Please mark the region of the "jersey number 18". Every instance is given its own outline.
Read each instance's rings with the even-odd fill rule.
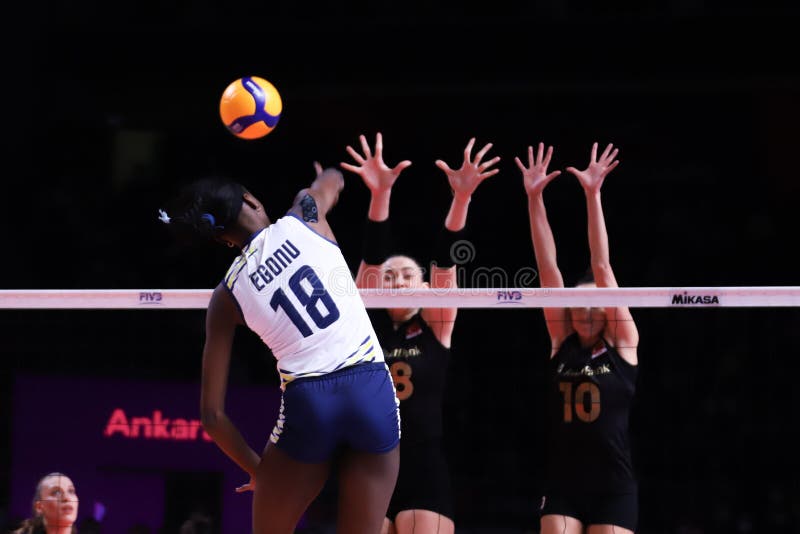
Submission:
[[[299,302],[305,309],[307,315],[319,329],[327,328],[339,318],[340,313],[334,302],[314,270],[309,265],[303,265],[293,274],[289,280],[288,286]],[[282,288],[278,288],[273,294],[270,303],[273,310],[277,311],[280,306],[292,322],[305,338],[312,334],[312,330],[299,311],[294,305]],[[310,293],[303,281],[312,287]],[[323,311],[318,307],[318,303],[322,303]]]

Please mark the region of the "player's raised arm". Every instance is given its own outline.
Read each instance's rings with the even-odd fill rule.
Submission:
[[[484,180],[498,173],[500,169],[492,168],[501,158],[497,156],[483,161],[487,153],[492,148],[492,143],[486,143],[473,157],[472,152],[476,139],[471,137],[464,150],[464,156],[461,167],[453,170],[442,160],[438,160],[434,163],[445,173],[453,193],[449,209],[438,239],[435,257],[431,265],[430,286],[434,288],[457,288],[457,268],[454,256],[454,247],[461,238],[466,224],[469,206],[474,192]],[[454,323],[457,313],[457,308],[424,308],[421,313],[443,346],[450,347]]]
[[[327,221],[327,215],[338,201],[339,195],[344,186],[344,180],[341,172],[334,168],[324,168],[316,161],[314,167],[316,174],[315,178],[310,186],[298,192],[294,200],[292,207],[289,212],[300,218],[322,235],[335,242],[333,233]]]
[[[539,143],[536,154],[532,146],[528,146],[528,159],[527,166],[517,157],[515,161],[522,174],[524,187],[528,197],[528,209],[531,235],[541,287],[560,288],[564,287],[563,277],[557,263],[556,245],[547,215],[543,197],[543,192],[548,183],[561,174],[558,170],[547,173],[553,152],[553,147],[549,146],[546,151],[543,143]],[[567,308],[544,308],[544,314],[554,353],[571,331]]]
[[[390,201],[392,188],[395,182],[404,169],[411,165],[411,161],[405,159],[390,169],[383,160],[383,143],[382,134],[378,131],[373,151],[364,135],[359,136],[362,151],[358,152],[349,145],[345,148],[356,164],[342,162],[341,167],[360,176],[370,192],[370,201],[365,228],[365,234],[362,246],[362,257],[356,278],[357,286],[363,288],[378,288],[382,273],[380,267],[391,253]]]
[[[590,162],[586,169],[580,170],[570,166],[566,170],[576,176],[584,190],[587,206],[588,235],[591,257],[591,268],[597,287],[619,287],[610,263],[609,244],[601,199],[601,188],[606,176],[620,163],[617,157],[619,150],[609,143],[598,158],[598,143],[594,143],[591,150]],[[610,342],[615,346],[622,357],[632,364],[637,363],[637,349],[639,338],[638,331],[628,307],[619,307],[606,309],[608,325],[606,331]]]

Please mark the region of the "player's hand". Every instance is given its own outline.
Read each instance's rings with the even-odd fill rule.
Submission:
[[[254,476],[251,475],[249,482],[243,485],[237,487],[235,490],[238,493],[242,493],[248,491],[253,491],[255,487],[255,480]]]
[[[556,177],[562,173],[558,169],[548,174],[547,170],[551,160],[553,151],[553,146],[548,146],[546,153],[544,149],[544,144],[539,142],[537,153],[535,155],[532,146],[528,146],[528,166],[526,167],[517,156],[515,162],[522,173],[525,190],[528,195],[537,194],[541,194],[546,185]]]
[[[606,176],[612,170],[620,163],[616,158],[619,150],[609,143],[598,160],[597,155],[598,143],[596,142],[592,145],[590,161],[588,167],[583,170],[578,170],[572,166],[565,169],[576,176],[586,193],[590,193],[599,191]]]
[[[360,176],[368,188],[373,194],[387,191],[391,189],[394,183],[404,169],[411,165],[411,161],[405,160],[391,168],[384,164],[382,135],[379,131],[376,136],[375,148],[373,153],[364,135],[359,136],[363,154],[361,154],[348,145],[346,150],[358,165],[342,162],[341,167]]]
[[[468,143],[464,151],[464,159],[460,168],[456,170],[452,170],[443,160],[436,160],[435,165],[445,172],[454,195],[458,197],[469,197],[475,190],[482,181],[498,173],[500,169],[488,169],[500,160],[499,156],[493,158],[485,162],[481,162],[483,158],[492,146],[492,143],[488,143],[475,155],[474,160],[471,154],[475,142],[475,138],[471,138]]]

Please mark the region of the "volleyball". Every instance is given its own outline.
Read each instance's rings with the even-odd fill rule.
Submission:
[[[282,101],[279,93],[273,84],[261,77],[250,76],[237,79],[230,83],[224,91],[220,100],[219,109],[221,118],[228,131],[240,138],[247,139],[261,138],[269,133],[276,127],[282,111]]]

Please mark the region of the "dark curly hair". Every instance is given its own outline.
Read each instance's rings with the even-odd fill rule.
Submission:
[[[178,240],[183,242],[212,241],[216,239],[226,230],[236,223],[242,206],[243,194],[246,190],[240,183],[221,177],[205,177],[182,188],[177,196],[168,206],[166,211],[160,209],[160,219],[169,224],[170,229]]]

